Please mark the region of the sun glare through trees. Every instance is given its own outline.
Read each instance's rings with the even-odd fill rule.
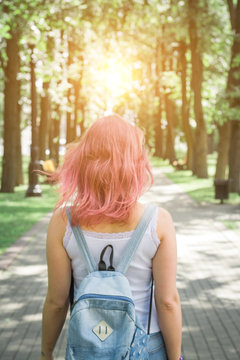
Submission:
[[[233,192],[240,192],[240,145],[240,109],[239,105],[240,67],[239,35],[240,31],[240,0],[182,0],[113,1],[105,0],[94,1],[63,0],[59,3],[39,0],[9,0],[0,2],[0,125],[2,165],[1,192],[13,192],[16,185],[22,183],[22,153],[25,148],[31,149],[32,163],[54,158],[55,165],[59,164],[59,153],[65,145],[81,136],[90,124],[105,113],[114,112],[132,119],[145,129],[147,145],[155,156],[166,159],[171,163],[181,160],[185,162],[186,168],[199,178],[208,178],[207,155],[215,151],[217,155],[216,179],[231,179],[229,186]]]

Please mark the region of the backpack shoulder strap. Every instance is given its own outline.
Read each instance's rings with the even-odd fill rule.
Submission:
[[[80,226],[72,226],[71,223],[72,219],[71,212],[71,208],[67,206],[66,211],[69,222],[76,240],[79,248],[80,249],[84,260],[87,267],[88,272],[90,273],[96,270],[97,269],[96,264],[90,252],[85,238]]]
[[[116,269],[118,271],[124,274],[127,270],[134,255],[146,231],[155,211],[157,207],[152,205],[148,205],[144,211],[143,215],[138,224],[137,227],[129,241],[125,253],[124,253],[121,261]]]

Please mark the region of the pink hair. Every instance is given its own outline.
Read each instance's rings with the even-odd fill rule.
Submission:
[[[144,145],[144,137],[142,131],[138,128],[130,124],[118,115],[111,115],[99,119],[91,126],[78,143],[72,144],[67,151],[63,165],[51,178],[60,184],[60,190],[61,198],[56,207],[65,206],[70,203],[72,207],[72,218],[73,224],[88,225],[94,225],[104,222],[112,223],[115,222],[125,222],[128,218],[132,207],[136,204],[137,200],[147,187],[153,183],[153,178]]]

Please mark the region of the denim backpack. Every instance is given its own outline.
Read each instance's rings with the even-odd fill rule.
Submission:
[[[129,242],[126,250],[121,260],[116,269],[113,266],[113,255],[114,253],[112,245],[108,245],[102,250],[97,270],[95,262],[89,250],[81,228],[78,226],[71,227],[86,264],[89,274],[83,279],[77,292],[71,313],[68,330],[68,336],[65,360],[94,360],[98,359],[103,360],[148,360],[148,335],[150,326],[152,295],[152,289],[151,293],[148,328],[148,332],[145,331],[136,316],[134,303],[132,297],[129,283],[127,279],[124,275],[138,247],[152,217],[155,210],[154,206],[147,206],[141,219]],[[103,258],[107,248],[110,248],[110,264],[107,269]],[[71,211],[68,207],[67,214],[71,225]]]

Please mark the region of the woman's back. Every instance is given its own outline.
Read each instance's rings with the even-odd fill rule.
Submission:
[[[156,253],[160,242],[160,240],[157,234],[158,211],[157,207],[155,212],[135,254],[126,273],[126,277],[128,278],[138,318],[142,325],[147,329],[148,317],[150,301],[151,279],[152,273],[152,260]],[[90,252],[94,259],[97,265],[102,249],[109,244],[113,246],[114,252],[113,264],[115,268],[119,263],[123,255],[127,248],[129,240],[134,233],[137,224],[133,223],[129,223],[129,225],[124,227],[112,224],[111,229],[104,226],[96,228],[91,228],[91,231],[82,229]],[[63,244],[71,260],[74,279],[74,294],[76,294],[82,280],[87,274],[87,270],[69,223],[68,222],[63,242]],[[155,332],[159,331],[159,326],[157,320],[155,301],[153,301],[153,306],[151,326],[151,332]],[[139,203],[139,213],[142,213],[144,207]],[[108,260],[108,252],[104,258]]]

